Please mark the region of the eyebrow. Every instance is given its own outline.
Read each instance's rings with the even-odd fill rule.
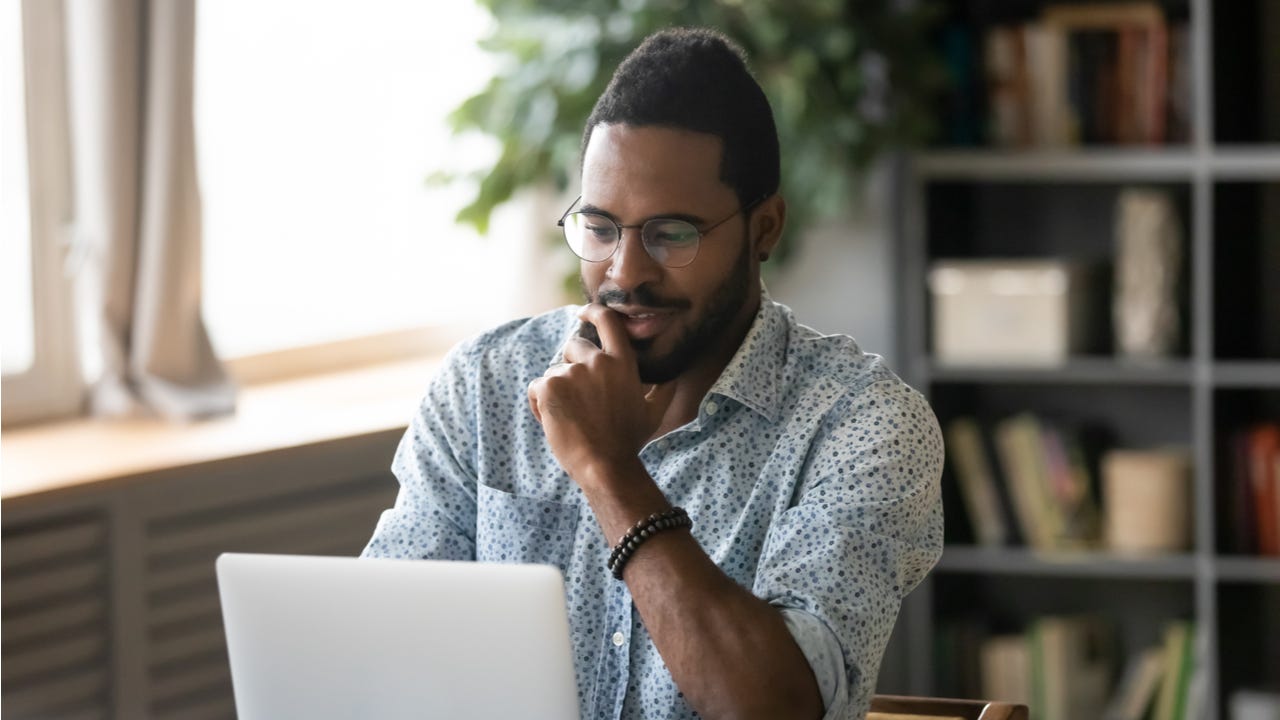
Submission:
[[[642,220],[636,224],[641,225],[648,221],[664,219],[685,221],[697,226],[705,225],[709,221],[702,217],[686,213],[672,212],[653,215]],[[581,203],[576,211],[604,216],[615,222],[619,222],[617,216],[606,210],[588,203]]]

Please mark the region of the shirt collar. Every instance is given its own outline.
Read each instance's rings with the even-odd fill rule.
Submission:
[[[786,308],[772,300],[762,282],[759,308],[751,326],[741,345],[709,392],[736,400],[774,423],[777,419],[779,396],[789,337],[789,325]]]

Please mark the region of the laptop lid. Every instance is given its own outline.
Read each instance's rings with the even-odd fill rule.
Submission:
[[[216,565],[237,713],[240,720],[291,718],[419,718],[482,719],[513,717],[554,720],[579,717],[562,575],[551,566],[243,554],[222,554]]]

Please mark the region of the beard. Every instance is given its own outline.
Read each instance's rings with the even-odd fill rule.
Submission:
[[[640,380],[646,384],[661,384],[671,381],[685,372],[703,355],[714,350],[718,341],[731,329],[733,321],[747,300],[750,277],[749,244],[745,230],[740,252],[729,275],[715,290],[708,301],[705,312],[688,327],[682,329],[671,350],[660,356],[653,349],[654,339],[630,340],[636,356]],[[588,301],[606,304],[635,304],[649,307],[688,309],[689,303],[684,300],[666,300],[655,295],[649,287],[642,285],[630,293],[614,290],[598,293],[593,299],[584,286],[583,291]]]

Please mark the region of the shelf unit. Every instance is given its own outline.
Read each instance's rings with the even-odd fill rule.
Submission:
[[[1117,446],[1185,445],[1192,451],[1193,546],[1184,554],[1130,559],[1102,552],[1044,553],[1020,547],[984,548],[951,537],[935,573],[905,601],[901,630],[886,661],[893,691],[936,694],[936,632],[945,621],[966,613],[982,613],[1007,626],[1053,612],[1098,612],[1119,620],[1125,650],[1158,641],[1161,621],[1183,616],[1197,624],[1205,720],[1228,720],[1227,700],[1234,690],[1280,683],[1280,559],[1232,554],[1228,538],[1232,519],[1222,491],[1228,482],[1228,441],[1233,432],[1253,422],[1280,418],[1280,221],[1262,219],[1280,212],[1280,117],[1260,117],[1261,112],[1280,112],[1280,97],[1266,111],[1239,100],[1274,90],[1274,80],[1250,65],[1250,58],[1266,51],[1261,40],[1242,40],[1266,21],[1280,25],[1280,12],[1263,6],[1276,0],[1169,0],[1166,11],[1190,23],[1190,142],[1162,147],[1092,146],[1060,150],[931,149],[903,159],[899,174],[894,263],[899,285],[896,325],[900,330],[897,364],[910,383],[928,395],[942,422],[962,414],[992,419],[1023,410],[1104,420],[1114,431]],[[1108,258],[1113,200],[1121,188],[1136,186],[1166,188],[1179,208],[1184,232],[1182,348],[1165,361],[1134,362],[1103,352],[1049,367],[954,366],[940,363],[931,355],[927,271],[934,258],[994,256]],[[946,497],[949,526],[964,512],[954,496]],[[1032,15],[1051,2],[1004,3]],[[987,0],[952,0],[950,6],[994,7]],[[1265,30],[1280,44],[1280,26]]]

